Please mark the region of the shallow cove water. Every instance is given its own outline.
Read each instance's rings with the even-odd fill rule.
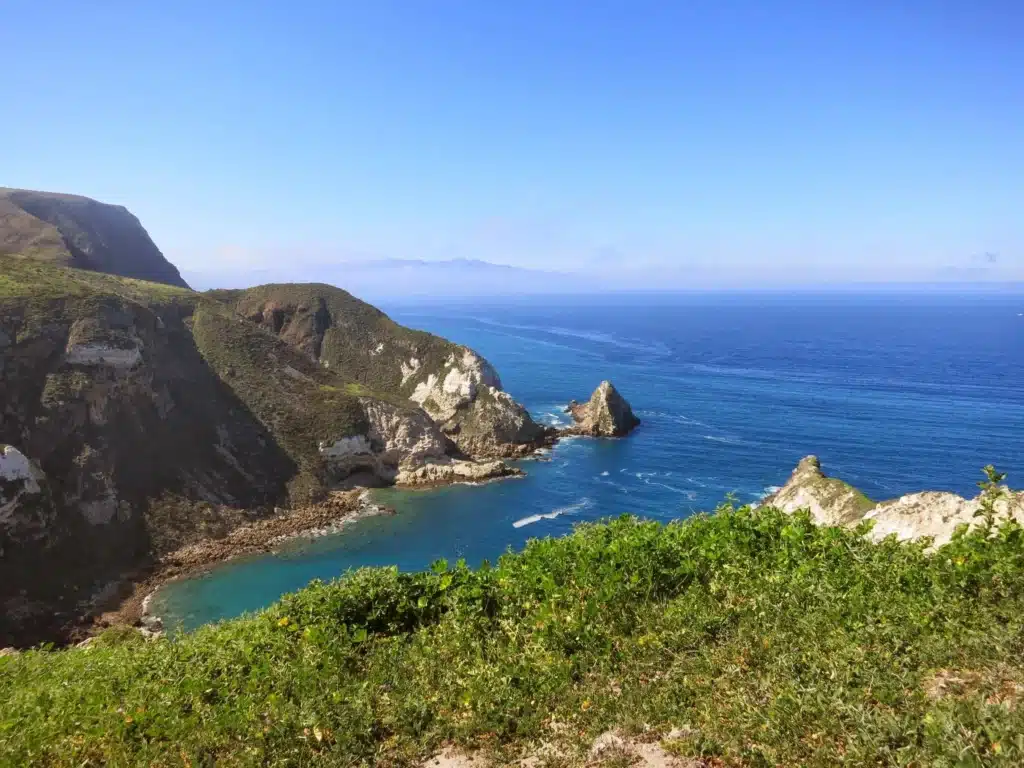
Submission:
[[[745,294],[550,298],[488,302],[383,306],[395,320],[473,347],[495,364],[506,388],[543,423],[568,423],[563,407],[570,398],[585,399],[601,380],[609,377],[632,404],[644,424],[623,440],[572,439],[561,442],[543,459],[520,462],[529,476],[474,487],[466,485],[428,491],[374,490],[375,501],[397,508],[398,515],[364,519],[329,537],[294,540],[276,553],[231,561],[199,577],[169,584],[155,596],[153,606],[169,626],[186,629],[260,608],[316,578],[332,579],[355,567],[391,565],[414,571],[441,557],[477,564],[536,537],[565,535],[578,523],[627,512],[664,521],[711,509],[732,492],[743,502],[753,501],[784,481],[801,456],[818,453],[826,469],[879,500],[922,489],[943,489],[973,495],[981,466],[994,462],[1019,487],[1024,478],[1024,296],[985,294]]]

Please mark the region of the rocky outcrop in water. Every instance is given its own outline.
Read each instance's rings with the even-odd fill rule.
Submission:
[[[873,524],[868,536],[877,541],[893,535],[900,540],[912,540],[927,537],[931,538],[933,546],[938,547],[948,542],[958,527],[978,525],[980,519],[974,515],[981,509],[982,496],[967,499],[951,492],[924,491],[876,503],[845,482],[825,475],[816,456],[808,456],[801,460],[788,481],[782,488],[762,501],[760,506],[771,506],[790,513],[807,508],[815,521],[822,525],[852,527],[865,520]],[[1024,525],[1024,492],[1014,492],[1004,488],[995,504],[997,519],[1011,517]]]
[[[576,424],[565,432],[569,433],[603,437],[620,437],[627,434],[641,423],[634,414],[629,404],[616,389],[610,381],[604,380],[598,387],[586,403],[571,402],[568,409]]]

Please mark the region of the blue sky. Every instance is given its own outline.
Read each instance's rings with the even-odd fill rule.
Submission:
[[[296,277],[316,278],[320,265],[380,259],[479,259],[523,267],[619,277],[623,287],[677,287],[860,280],[1024,279],[1024,3],[953,0],[772,0],[667,2],[478,2],[474,0],[164,3],[6,0],[0,30],[5,66],[5,117],[0,122],[1,184],[79,193],[130,207],[165,252],[187,272],[235,276],[286,262]]]

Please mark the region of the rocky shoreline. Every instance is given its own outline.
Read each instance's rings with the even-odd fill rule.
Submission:
[[[107,628],[118,626],[136,627],[149,638],[161,635],[164,629],[160,617],[153,612],[152,602],[157,590],[171,582],[196,576],[238,557],[272,552],[286,542],[303,537],[315,538],[337,533],[356,520],[380,514],[394,514],[394,510],[369,502],[369,489],[353,475],[354,484],[346,490],[331,491],[324,501],[292,509],[276,509],[271,517],[246,522],[220,536],[194,541],[159,555],[154,562],[94,588],[89,597],[81,602],[74,621],[53,627],[52,637],[66,643],[81,643]],[[476,459],[426,456],[397,470],[389,484],[404,490],[428,490],[460,484],[477,485],[526,476],[526,471],[505,462],[531,459],[544,460],[544,455],[562,439],[581,437],[622,436],[639,423],[625,401],[608,382],[602,382],[588,403],[567,408],[576,417],[577,425],[560,430],[546,428],[532,443],[504,445],[501,450],[492,449],[491,456]]]
[[[100,613],[94,624],[96,630],[117,625],[139,626],[146,636],[159,636],[164,631],[161,619],[151,609],[153,597],[160,588],[170,582],[199,575],[215,566],[241,556],[269,552],[295,538],[324,536],[337,533],[352,522],[372,515],[393,514],[395,510],[371,504],[368,499],[369,489],[356,487],[350,490],[333,492],[327,501],[240,526],[222,538],[193,543],[161,557],[157,566],[144,576],[126,580],[132,583],[131,593],[113,608]],[[561,438],[596,436],[623,436],[639,424],[629,405],[609,381],[604,381],[595,391],[587,404],[572,402],[567,407],[578,425],[561,430],[548,429],[541,438],[528,445],[511,445],[503,458],[464,460],[444,458],[424,461],[416,466],[402,469],[394,479],[394,487],[406,490],[429,490],[458,484],[479,485],[509,478],[523,478],[527,473],[501,460],[530,459],[555,446]]]
[[[221,564],[242,556],[271,552],[286,542],[303,537],[315,538],[336,533],[353,522],[371,516],[394,513],[393,509],[369,502],[367,489],[333,492],[326,501],[294,510],[285,510],[270,518],[242,525],[222,538],[196,542],[162,556],[154,566],[143,572],[127,575],[120,583],[130,591],[100,597],[91,607],[96,617],[84,633],[88,635],[112,626],[140,626],[145,634],[154,635],[162,631],[161,619],[150,610],[153,595],[163,586],[173,581],[193,577]]]

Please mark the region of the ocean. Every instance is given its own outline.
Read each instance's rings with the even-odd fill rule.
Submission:
[[[611,379],[644,423],[625,440],[568,438],[539,460],[523,460],[526,478],[426,491],[374,490],[376,501],[396,508],[399,514],[360,520],[336,535],[290,543],[276,553],[231,561],[201,576],[166,586],[154,598],[154,608],[169,626],[187,629],[263,607],[316,578],[329,580],[357,567],[393,565],[409,570],[423,569],[440,557],[476,565],[522,547],[529,538],[566,535],[579,523],[628,513],[664,522],[712,509],[730,494],[741,503],[756,501],[785,480],[802,455],[818,454],[826,472],[850,482],[877,500],[928,488],[974,495],[982,466],[991,463],[1009,474],[1010,485],[1024,485],[1024,296],[990,293],[838,293],[725,293],[542,298],[383,305],[394,320],[471,346],[495,364],[506,388],[540,421],[554,425],[569,423],[563,408],[571,398],[586,399],[602,379]]]

